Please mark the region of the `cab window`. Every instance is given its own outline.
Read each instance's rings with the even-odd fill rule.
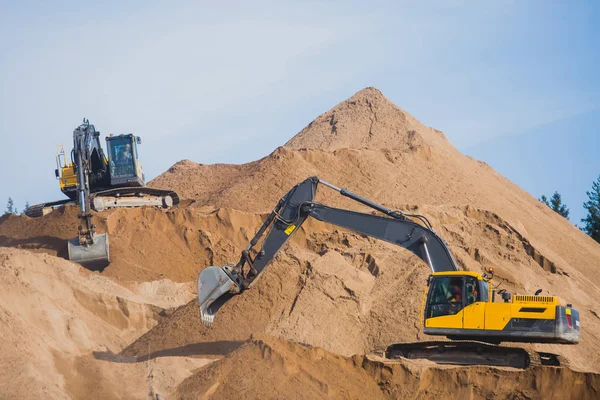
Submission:
[[[457,314],[463,307],[464,298],[463,294],[464,286],[464,279],[461,277],[434,277],[429,293],[428,304],[426,314],[426,318],[429,318]]]
[[[133,162],[134,156],[131,141],[126,138],[118,138],[110,140],[109,150],[109,154],[111,171],[111,175],[114,177],[129,176],[134,174],[134,167]]]
[[[480,282],[479,280],[480,291],[479,295],[480,297],[480,301],[487,302],[488,302],[489,298],[489,288],[488,283],[482,280]]]
[[[479,289],[478,280],[475,278],[470,276],[465,278],[466,300],[466,305],[468,305],[481,301],[481,294]]]

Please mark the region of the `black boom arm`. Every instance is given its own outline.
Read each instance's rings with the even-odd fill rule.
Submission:
[[[78,198],[80,209],[78,216],[80,220],[79,232],[78,236],[81,245],[92,245],[95,233],[95,226],[91,220],[92,216],[91,212],[90,195],[90,182],[95,182],[104,179],[107,175],[108,171],[105,161],[105,156],[99,141],[100,132],[96,131],[94,125],[89,124],[88,120],[84,119],[83,123],[73,131],[73,145],[72,156],[78,181],[78,190],[79,194]]]
[[[296,185],[280,200],[242,254],[241,259],[233,270],[236,283],[242,290],[248,288],[258,278],[280,249],[309,216],[321,221],[329,223],[397,245],[407,249],[423,260],[433,272],[450,271],[458,271],[456,263],[446,244],[435,232],[425,217],[391,210],[353,193],[345,189],[341,189],[320,180],[316,177],[311,177]],[[314,202],[316,191],[319,183],[337,191],[342,195],[372,208],[384,214],[384,216],[363,213],[330,207]],[[268,232],[254,258],[250,253],[268,229]],[[420,220],[422,224],[414,222],[408,216]]]

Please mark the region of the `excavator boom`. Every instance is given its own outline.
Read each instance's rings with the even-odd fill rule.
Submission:
[[[103,151],[99,141],[99,133],[95,130],[94,126],[89,124],[89,121],[84,119],[83,124],[74,130],[73,137],[74,145],[72,153],[78,182],[77,186],[80,211],[78,215],[80,222],[78,230],[78,236],[68,240],[68,251],[69,259],[91,268],[103,268],[110,263],[109,250],[109,243],[107,234],[97,234],[95,226],[92,221],[90,197],[90,179],[104,179],[108,174],[108,169]]]
[[[235,266],[209,267],[202,271],[198,280],[198,295],[202,323],[211,326],[216,312],[230,297],[225,294],[237,294],[252,286],[261,275],[277,253],[308,217],[349,229],[405,248],[419,257],[435,272],[458,271],[455,260],[444,242],[434,231],[425,217],[391,210],[344,189],[338,188],[315,177],[311,177],[293,187],[287,194],[283,196],[244,251],[239,261]],[[314,201],[319,183],[343,195],[384,214],[383,216],[357,212],[326,206]],[[251,252],[268,230],[255,257]],[[409,217],[421,220],[421,224],[412,221]]]

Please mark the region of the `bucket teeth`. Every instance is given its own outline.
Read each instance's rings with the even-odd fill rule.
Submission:
[[[206,326],[210,328],[212,325],[214,321],[215,316],[214,315],[207,312],[206,313],[201,310],[200,311],[200,319],[202,323]]]

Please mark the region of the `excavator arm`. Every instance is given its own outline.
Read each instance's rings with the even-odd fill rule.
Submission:
[[[108,173],[106,159],[99,140],[100,133],[96,131],[94,126],[89,124],[88,120],[84,119],[83,123],[73,131],[73,144],[72,157],[78,181],[78,198],[80,209],[78,216],[80,223],[78,230],[78,237],[68,240],[68,247],[69,259],[83,265],[102,268],[109,264],[109,247],[107,234],[96,234],[96,228],[92,221],[90,194],[90,180],[104,180]]]
[[[389,209],[344,189],[338,188],[315,177],[311,177],[293,187],[277,204],[242,254],[240,260],[235,266],[209,267],[202,271],[198,280],[198,295],[201,319],[208,327],[212,324],[216,311],[234,294],[238,294],[252,286],[262,274],[278,252],[308,217],[332,224],[400,246],[412,252],[424,261],[433,272],[458,271],[456,263],[444,241],[436,234],[428,220],[423,215],[407,214]],[[314,201],[319,183],[347,197],[384,214],[383,216],[330,207]],[[251,253],[265,235],[254,258]],[[418,219],[421,223],[415,222],[409,218]]]

